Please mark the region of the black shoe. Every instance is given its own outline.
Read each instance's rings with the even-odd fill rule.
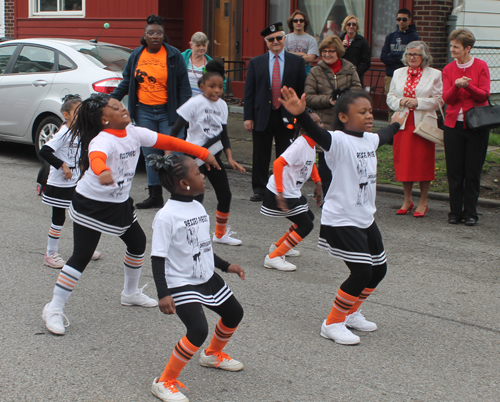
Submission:
[[[451,216],[448,218],[448,222],[451,224],[459,224],[461,222],[461,218],[453,216]]]
[[[468,226],[475,226],[477,222],[477,219],[472,217],[468,217],[463,221],[465,221],[465,225]]]
[[[161,185],[159,186],[148,186],[149,193],[149,197],[142,202],[136,204],[135,207],[139,209],[162,208],[164,204],[162,194],[162,189]]]
[[[262,202],[263,200],[263,195],[256,193],[254,194],[250,197],[250,201],[255,202]]]

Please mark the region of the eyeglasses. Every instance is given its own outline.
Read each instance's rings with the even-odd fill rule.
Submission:
[[[164,32],[162,31],[147,31],[146,34],[149,37],[162,37],[164,34]]]
[[[423,56],[419,53],[408,53],[407,56],[409,57],[413,57],[415,58]]]
[[[325,49],[320,52],[323,54],[327,54],[332,55],[336,53],[336,50],[329,49]]]
[[[347,26],[351,26],[356,27],[357,25],[358,24],[354,22],[352,23],[350,22],[345,25]]]
[[[271,43],[275,41],[275,40],[279,42],[284,38],[281,34],[280,36],[270,37],[271,38],[266,38],[267,41]]]
[[[395,19],[397,20],[395,21],[402,22],[400,21],[407,22],[410,20],[407,18],[403,18],[399,17]]]
[[[304,23],[305,21],[305,19],[293,19],[292,21],[295,23]]]

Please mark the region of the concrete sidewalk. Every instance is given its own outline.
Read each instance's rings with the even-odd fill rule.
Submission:
[[[228,132],[234,159],[244,166],[248,173],[252,171],[252,134],[244,129],[243,111],[243,107],[234,105],[229,105]],[[400,194],[403,194],[403,190],[400,186],[381,184],[377,184],[377,190]],[[482,198],[479,198],[479,205],[487,207],[500,207],[500,201]],[[429,192],[429,198],[439,200],[449,200],[448,193],[443,193]],[[374,120],[373,132],[388,125],[388,122],[383,120]],[[444,152],[443,147],[437,147],[435,152]],[[421,193],[415,188],[412,193],[417,196]],[[489,152],[498,148],[496,147],[489,147]],[[272,160],[276,159],[273,148]]]

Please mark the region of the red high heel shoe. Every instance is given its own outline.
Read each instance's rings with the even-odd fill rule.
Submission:
[[[413,216],[419,218],[421,218],[425,216],[425,215],[428,210],[428,204],[424,212],[422,213],[421,213],[417,211],[414,212]]]
[[[397,212],[398,215],[405,215],[410,212],[411,212],[412,208],[414,207],[414,203],[412,201],[408,209],[404,209],[400,208]]]

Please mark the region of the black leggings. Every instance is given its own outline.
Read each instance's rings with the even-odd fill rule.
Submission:
[[[314,220],[314,215],[311,210],[307,211],[297,215],[291,216],[287,216],[287,218],[298,226],[295,230],[298,235],[303,239],[313,230],[314,226],[313,222]]]
[[[188,303],[176,307],[176,313],[187,328],[186,338],[196,347],[201,347],[208,335],[208,325],[205,314],[203,310],[203,305],[199,303]],[[220,316],[224,325],[229,328],[236,328],[243,317],[243,309],[233,294],[229,299],[219,306],[204,306],[216,313]]]
[[[59,226],[63,226],[65,221],[66,215],[66,208],[52,207],[52,223],[55,225]]]
[[[73,253],[67,262],[67,265],[82,273],[90,261],[93,254],[99,242],[101,236],[101,232],[74,223],[73,227],[74,237],[74,246]],[[130,254],[139,255],[143,254],[145,252],[146,244],[146,237],[138,221],[135,221],[120,238],[127,245],[127,250]]]
[[[223,213],[228,213],[230,210],[230,206],[232,195],[229,187],[229,183],[226,170],[225,169],[220,158],[220,152],[215,157],[221,169],[219,170],[213,167],[208,170],[205,165],[200,166],[200,170],[208,179],[212,185],[216,194],[217,199],[218,203],[217,206],[217,210]],[[202,193],[194,198],[201,203],[203,202],[204,194]]]
[[[373,266],[368,264],[345,262],[351,273],[347,280],[339,288],[346,293],[352,296],[358,297],[365,288],[375,288],[383,279],[387,271],[387,264]]]

